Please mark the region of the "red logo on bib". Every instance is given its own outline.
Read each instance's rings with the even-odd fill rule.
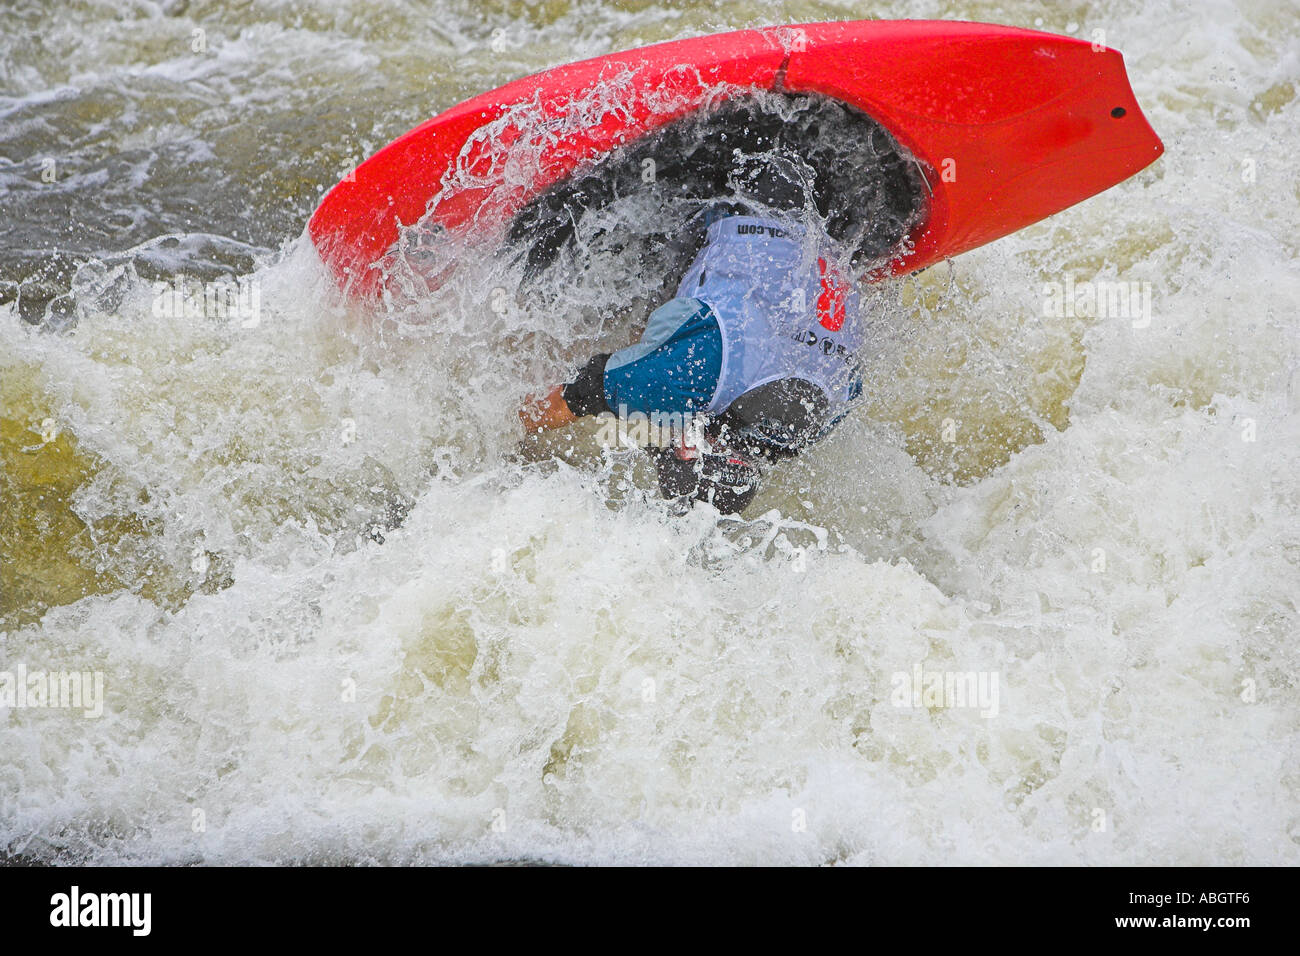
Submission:
[[[817,314],[821,325],[830,331],[839,331],[843,326],[846,316],[846,301],[848,289],[836,269],[828,264],[825,258],[819,258],[819,270],[821,289],[817,302]]]

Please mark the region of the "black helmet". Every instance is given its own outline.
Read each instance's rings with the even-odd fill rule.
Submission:
[[[696,500],[713,504],[722,514],[739,514],[758,494],[761,472],[757,463],[748,455],[733,449],[718,447],[702,452],[692,449],[685,455],[676,447],[658,449],[655,459],[661,493],[666,498],[677,502],[684,508],[689,508]]]

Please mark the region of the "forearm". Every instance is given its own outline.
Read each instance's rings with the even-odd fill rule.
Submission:
[[[609,355],[600,353],[586,363],[571,382],[555,386],[543,395],[527,397],[519,412],[520,419],[527,431],[532,432],[566,426],[581,417],[610,411],[605,396],[604,367]]]

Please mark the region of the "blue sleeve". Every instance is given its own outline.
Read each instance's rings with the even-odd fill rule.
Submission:
[[[604,383],[607,403],[617,415],[637,412],[648,415],[655,413],[695,414],[707,408],[716,390],[721,369],[722,347],[721,329],[711,309],[698,299],[677,297],[652,313],[644,335],[638,344],[614,353],[605,364]]]

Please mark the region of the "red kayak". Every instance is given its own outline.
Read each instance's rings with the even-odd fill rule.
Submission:
[[[548,191],[673,125],[760,91],[820,95],[859,111],[887,131],[915,165],[924,188],[924,210],[883,271],[903,275],[1014,232],[1113,186],[1151,164],[1164,149],[1134,99],[1119,52],[1080,40],[1013,27],[946,21],[856,21],[750,30],[659,44],[554,68],[482,94],[435,117],[381,149],[329,192],[308,224],[311,238],[342,286],[355,294],[376,294],[384,289],[384,261],[405,225],[505,238],[519,213]]]

